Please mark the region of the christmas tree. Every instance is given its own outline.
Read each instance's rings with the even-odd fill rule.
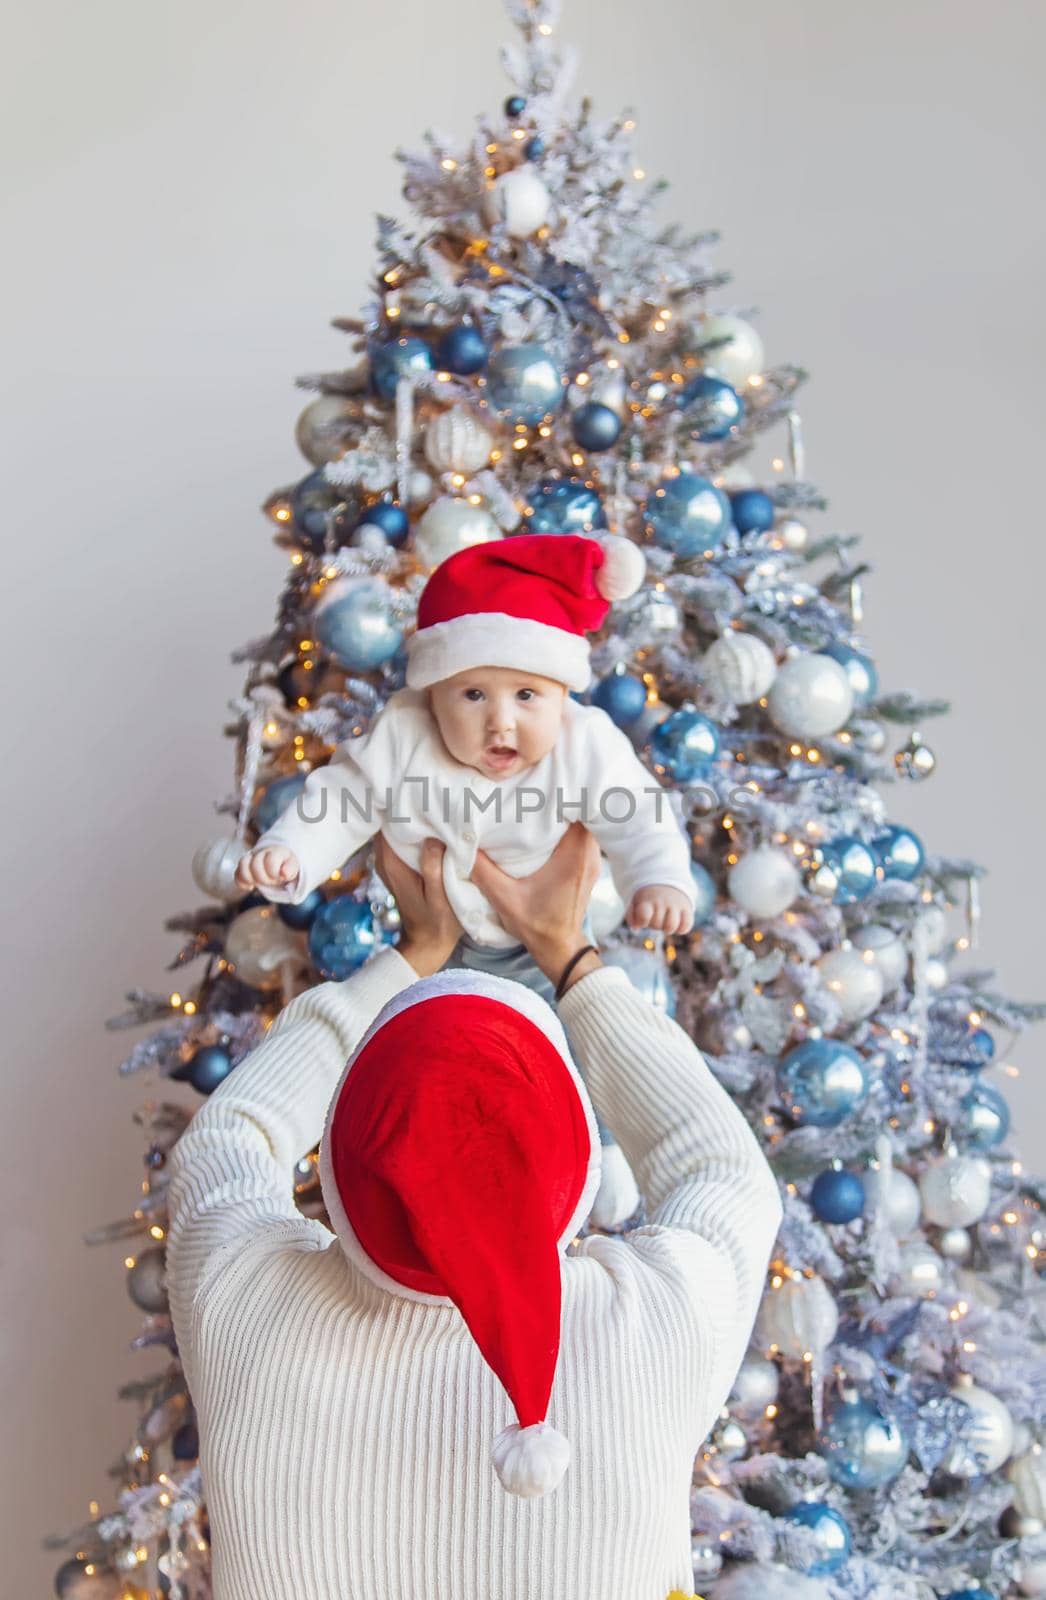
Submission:
[[[289,564],[273,631],[243,649],[247,681],[233,714],[238,767],[227,835],[200,848],[193,873],[207,903],[167,924],[182,937],[177,994],[134,991],[116,1026],[150,1026],[121,1069],[187,1081],[204,1096],[235,1070],[294,991],[350,972],[396,933],[396,908],[364,854],[298,907],[275,907],[235,889],[235,862],[344,740],[362,732],[403,677],[403,646],[426,575],[455,549],[516,534],[615,531],[643,545],[647,586],[615,610],[597,648],[593,701],[607,711],[679,800],[692,839],[699,926],[677,945],[627,932],[613,880],[604,875],[592,911],[606,957],[691,1032],[760,1135],[780,1182],[786,1212],[750,1353],[727,1410],[694,1467],[694,1588],[709,1596],[950,1597],[1046,1592],[1046,1374],[1039,1321],[1042,1185],[1025,1175],[1010,1143],[1008,1104],[984,1074],[999,1047],[1043,1011],[998,995],[989,974],[959,962],[976,944],[978,866],[931,855],[904,822],[905,787],[933,773],[933,753],[917,732],[944,704],[882,690],[861,629],[863,564],[851,538],[809,528],[825,503],[805,473],[795,365],[768,365],[758,331],[725,302],[726,276],[710,262],[715,237],[657,223],[659,189],[637,164],[630,116],[604,123],[569,98],[573,64],[559,45],[554,0],[506,0],[519,40],[504,56],[514,93],[463,145],[431,134],[422,153],[403,155],[409,223],[380,218],[374,292],[357,320],[339,322],[350,347],[345,369],[299,380],[311,394],[296,431],[309,471],[264,505]],[[146,1316],[139,1343],[168,1353],[157,1374],[128,1390],[142,1407],[113,1508],[71,1536],[55,1589],[66,1597],[207,1595],[208,1526],[192,1411],[172,1341],[163,1276],[165,1159],[188,1114],[159,1095],[142,1111],[148,1178],[131,1216],[91,1237],[125,1240],[128,1291]],[[321,1211],[314,1158],[295,1174],[302,1212]]]

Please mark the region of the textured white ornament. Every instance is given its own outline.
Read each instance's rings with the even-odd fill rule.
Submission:
[[[881,1173],[881,1187],[882,1203],[888,1226],[897,1237],[902,1238],[911,1233],[918,1224],[921,1213],[921,1199],[918,1187],[906,1173],[899,1169],[891,1167]]]
[[[809,739],[830,735],[843,727],[853,710],[853,690],[845,668],[831,657],[816,652],[792,657],[780,667],[769,694],[769,715],[774,724],[784,733],[794,737]]]
[[[755,1326],[755,1342],[767,1351],[774,1347],[784,1355],[801,1358],[807,1352],[816,1355],[824,1351],[834,1338],[838,1325],[838,1310],[831,1292],[820,1277],[799,1276],[787,1279],[780,1288],[766,1294],[761,1304]]]
[[[806,525],[795,518],[785,518],[776,524],[775,535],[782,543],[785,548],[796,553],[800,553],[805,550],[809,537],[809,531]]]
[[[800,891],[801,881],[797,868],[784,852],[771,846],[760,846],[743,856],[731,869],[728,875],[728,891],[731,899],[751,915],[760,918],[770,918],[780,915],[791,906]]]
[[[491,224],[503,224],[512,238],[527,238],[537,232],[548,220],[551,204],[549,192],[539,175],[530,166],[522,166],[502,174],[488,192],[484,206],[485,219]]]
[[[879,924],[868,924],[853,933],[851,942],[856,949],[871,958],[871,963],[880,976],[884,994],[892,992],[902,980],[908,965],[908,953],[902,940],[890,927]]]
[[[948,941],[948,928],[946,912],[939,906],[935,904],[929,906],[919,914],[917,921],[924,947],[928,956],[935,957],[940,955]]]
[[[697,327],[702,347],[713,341],[725,341],[703,352],[702,358],[705,370],[722,378],[737,390],[741,388],[754,376],[763,372],[765,360],[764,346],[757,330],[749,323],[736,315],[725,314],[706,317]]]
[[[958,1153],[949,1150],[932,1162],[920,1175],[919,1183],[924,1213],[927,1221],[943,1228],[969,1225],[983,1218],[990,1202],[991,1164],[982,1157]]]
[[[923,1239],[916,1238],[907,1241],[900,1247],[897,1271],[891,1281],[891,1287],[895,1293],[922,1297],[939,1294],[944,1284],[944,1262],[934,1249]]]
[[[244,853],[245,847],[243,842],[231,837],[217,839],[201,845],[194,854],[191,869],[194,882],[203,893],[222,902],[229,902],[241,898],[244,891],[235,885],[234,876],[238,863]]]
[[[999,1398],[976,1384],[960,1382],[950,1393],[971,1409],[977,1416],[976,1427],[969,1432],[966,1440],[958,1442],[945,1462],[945,1469],[954,1476],[966,1479],[996,1471],[1011,1455],[1013,1440],[1013,1419],[1007,1407]]]
[[[731,1393],[731,1399],[739,1407],[749,1411],[760,1410],[777,1399],[779,1391],[779,1372],[775,1363],[762,1357],[750,1355],[743,1362],[740,1368]]]
[[[266,989],[279,987],[282,980],[282,969],[288,964],[299,967],[303,961],[301,945],[294,932],[280,919],[274,906],[269,905],[251,908],[237,916],[226,930],[225,957],[242,981],[252,986]]]
[[[359,403],[340,395],[320,395],[306,406],[298,418],[295,433],[297,445],[305,457],[315,468],[339,459],[345,453],[345,438],[349,428],[359,415]]]
[[[626,905],[616,888],[609,864],[604,857],[602,861],[599,877],[593,889],[588,908],[588,917],[594,943],[600,944],[619,927],[625,915]]]
[[[1031,1449],[1015,1457],[1008,1469],[1008,1475],[1014,1487],[1014,1504],[1022,1515],[1046,1523],[1046,1454],[1039,1445],[1033,1445]]]
[[[460,549],[496,540],[502,536],[492,515],[482,507],[471,505],[468,500],[442,496],[428,507],[418,523],[415,538],[415,550],[420,562],[432,569]]]
[[[746,705],[758,700],[768,692],[776,674],[776,662],[773,652],[765,642],[755,635],[731,629],[712,644],[701,660],[700,669],[704,681],[717,696],[735,705]]]
[[[492,434],[464,408],[456,407],[443,412],[428,423],[425,438],[425,453],[430,464],[440,473],[454,472],[471,475],[488,464],[493,442]]]
[[[816,965],[826,986],[839,1006],[843,1020],[850,1022],[860,1020],[871,1015],[882,1002],[883,994],[882,978],[873,963],[858,950],[841,948],[827,953],[819,959]]]

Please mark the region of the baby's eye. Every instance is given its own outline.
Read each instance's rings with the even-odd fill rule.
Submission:
[[[483,691],[477,688],[469,688],[464,691],[464,695],[467,700],[474,701],[480,701],[483,697]]]
[[[534,696],[534,691],[529,688],[525,688],[517,691],[517,698],[521,701],[525,702],[531,700]]]

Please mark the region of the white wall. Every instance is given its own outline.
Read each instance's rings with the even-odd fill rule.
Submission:
[[[255,506],[301,469],[292,442],[295,373],[339,363],[344,345],[326,319],[356,310],[371,260],[372,212],[395,205],[399,181],[390,151],[431,124],[458,130],[506,93],[495,52],[506,31],[496,0],[401,0],[392,8],[329,0],[183,0],[171,7],[130,0],[37,0],[8,21],[4,147],[11,196],[6,261],[6,509],[5,894],[10,988],[4,1058],[5,1309],[5,1590],[45,1596],[56,1559],[38,1552],[40,1535],[80,1520],[90,1495],[111,1501],[104,1470],[127,1440],[132,1414],[113,1399],[117,1383],[156,1369],[159,1357],[125,1350],[136,1326],[116,1248],[87,1253],[80,1231],[133,1207],[143,1146],[130,1117],[147,1091],[114,1077],[122,1040],[101,1030],[130,984],[171,987],[163,915],[196,903],[187,862],[232,771],[219,726],[239,680],[229,649],[268,627],[283,566]],[[807,364],[814,379],[802,401],[812,474],[830,495],[834,526],[863,532],[878,572],[868,587],[868,625],[887,684],[951,694],[956,715],[931,730],[940,772],[897,805],[938,850],[971,853],[987,862],[985,950],[1016,995],[1042,995],[1041,696],[1043,581],[1041,490],[1044,228],[1039,188],[1046,11],[1023,0],[880,0],[874,7],[828,0],[571,1],[565,25],[586,56],[581,79],[603,109],[638,108],[645,166],[672,178],[666,213],[721,230],[736,304],[759,304],[770,358]],[[1027,1073],[1012,1089],[1028,1159],[1046,1158],[1037,1037],[1015,1053]]]

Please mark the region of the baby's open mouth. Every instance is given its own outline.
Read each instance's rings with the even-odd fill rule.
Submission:
[[[486,747],[485,753],[487,760],[506,762],[514,758],[518,753],[514,747],[499,744]]]

